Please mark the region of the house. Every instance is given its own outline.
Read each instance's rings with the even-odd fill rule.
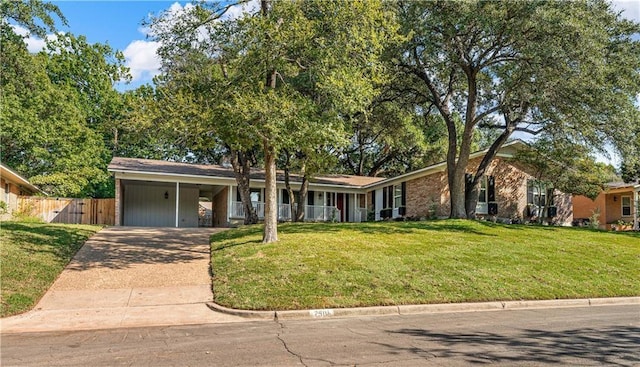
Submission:
[[[615,229],[640,229],[639,217],[640,189],[640,183],[628,183],[617,182],[607,184],[605,190],[598,195],[594,201],[584,196],[578,196],[574,197],[574,217],[583,220],[590,219],[595,215],[598,220],[600,228],[608,230]]]
[[[506,144],[500,149],[487,170],[480,187],[476,212],[479,217],[487,217],[506,222],[513,222],[537,219],[541,216],[547,221],[559,225],[570,225],[573,218],[571,195],[559,191],[550,187],[540,187],[533,183],[534,177],[527,168],[514,159],[518,151],[528,146],[521,141],[517,140]],[[403,216],[412,217],[447,217],[450,212],[450,199],[445,161],[422,169],[376,183],[366,188],[371,191],[370,200],[374,204],[376,220]],[[468,168],[470,172],[474,172],[488,150],[471,153]]]
[[[153,160],[115,157],[107,168],[116,176],[116,225],[195,227],[204,222],[213,226],[228,226],[243,221],[244,215],[233,171],[228,167],[213,165],[199,165]],[[313,178],[310,182],[304,219],[315,221],[357,222],[400,218],[442,217],[448,216],[450,208],[445,162],[395,177],[383,178],[342,175],[324,175]],[[573,218],[571,196],[550,188],[539,188],[532,184],[533,176],[513,159],[518,150],[527,146],[519,140],[503,145],[489,168],[480,188],[477,214],[506,221],[525,220],[542,216],[559,225],[570,225]],[[264,216],[264,170],[251,170],[251,198],[260,218]],[[277,173],[278,219],[284,221],[292,219],[282,171]],[[470,167],[477,166],[487,150],[471,154]],[[299,176],[291,175],[291,187],[298,191],[302,182]],[[540,203],[550,208],[541,213]]]
[[[3,221],[11,218],[11,213],[17,209],[18,201],[18,196],[41,194],[46,195],[43,191],[31,183],[25,178],[5,165],[0,162],[0,186],[2,191],[0,193],[0,202],[4,203],[0,209],[0,217]]]
[[[199,222],[209,223],[216,227],[223,227],[242,222],[245,215],[238,191],[234,173],[231,168],[217,165],[200,165],[141,159],[115,157],[107,168],[114,173],[116,182],[116,197],[115,221],[116,225],[134,226],[158,226],[197,227]],[[366,191],[362,188],[384,178],[351,176],[347,175],[327,175],[313,179],[309,186],[305,216],[308,220],[327,221],[358,222],[366,220]],[[264,217],[265,175],[263,170],[251,170],[251,199],[260,219]],[[278,218],[283,221],[291,219],[291,213],[285,188],[283,172],[278,172],[277,178],[278,196]],[[294,190],[299,190],[301,185],[300,176],[291,175],[291,184]],[[198,213],[211,216],[203,219]]]

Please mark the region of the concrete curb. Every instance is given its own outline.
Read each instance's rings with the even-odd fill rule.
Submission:
[[[466,303],[433,304],[413,305],[383,306],[352,308],[318,309],[306,310],[258,311],[230,309],[211,302],[207,303],[208,307],[214,311],[242,317],[249,319],[257,319],[261,320],[270,319],[282,320],[289,319],[318,319],[338,317],[399,315],[468,312],[500,311],[533,309],[582,307],[622,305],[640,305],[640,297],[615,297],[611,298],[577,299],[542,300],[502,301]]]
[[[213,302],[207,302],[206,306],[212,310],[218,312],[235,316],[237,316],[249,319],[255,319],[259,320],[270,319],[275,319],[276,315],[276,311],[264,311],[244,310],[227,308],[223,306],[217,304]]]

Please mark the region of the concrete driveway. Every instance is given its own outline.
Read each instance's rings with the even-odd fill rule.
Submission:
[[[111,227],[103,229],[86,242],[45,295],[31,312],[2,320],[2,332],[18,331],[70,330],[138,326],[175,325],[241,321],[244,319],[212,312],[204,303],[212,301],[209,236],[224,229],[206,228],[167,228]]]

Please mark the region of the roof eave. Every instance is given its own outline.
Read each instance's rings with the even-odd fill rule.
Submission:
[[[2,163],[1,167],[4,176],[13,181],[18,183],[19,186],[26,188],[35,193],[39,193],[48,196],[48,194],[36,186],[32,184],[25,178],[20,175],[19,174],[3,164]]]
[[[216,176],[210,176],[194,175],[171,173],[144,171],[108,168],[108,171],[117,174],[136,176],[138,177],[149,176],[149,178],[154,178],[167,177],[163,180],[161,179],[153,180],[151,181],[165,182],[181,181],[176,178],[185,178],[189,181],[193,181],[194,179],[209,180],[214,180],[225,181],[231,184],[237,183],[236,182],[235,178]],[[364,189],[364,185],[330,184],[309,182],[310,187],[330,188],[335,189],[361,190]],[[265,179],[255,178],[251,182],[265,183]],[[295,186],[300,186],[301,182],[291,182]],[[278,184],[284,185],[284,181],[277,180]],[[128,178],[120,176],[121,179],[126,179]]]
[[[372,184],[364,185],[363,188],[370,189],[380,186],[385,186],[410,179],[427,176],[438,172],[442,172],[446,170],[447,161],[443,161],[424,168],[398,176],[386,179]],[[500,149],[507,147],[520,145],[525,146],[527,144],[520,140],[515,140],[504,145]],[[470,154],[469,159],[474,159],[484,155],[488,152],[489,148],[484,150]],[[513,158],[513,154],[502,153],[498,150],[497,157],[506,158]]]

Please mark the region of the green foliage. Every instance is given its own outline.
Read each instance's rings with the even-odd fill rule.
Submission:
[[[2,215],[8,213],[8,208],[9,210],[7,203],[4,201],[0,201],[0,215]]]
[[[616,181],[617,178],[614,167],[596,161],[590,155],[588,149],[581,145],[575,144],[570,142],[540,138],[528,149],[522,150],[517,153],[515,160],[523,164],[529,169],[536,180],[544,185],[558,189],[563,192],[590,197],[593,201],[604,189],[606,183]]]
[[[465,194],[463,181],[475,129],[494,130],[499,133],[490,141],[490,153],[474,175],[474,187],[498,149],[516,131],[535,134],[543,132],[554,140],[570,141],[593,150],[602,150],[609,141],[620,151],[624,151],[635,130],[629,128],[629,121],[637,121],[638,111],[635,101],[640,91],[640,42],[633,38],[640,30],[640,25],[623,19],[604,1],[563,2],[529,1],[525,2],[463,1],[450,2],[418,1],[397,3],[402,30],[409,40],[396,52],[396,62],[411,93],[426,96],[429,103],[446,122],[448,133],[448,167],[453,217],[463,217],[465,208],[475,208],[475,202],[462,203],[461,196],[472,202],[477,195],[469,189]],[[464,123],[460,127],[453,119],[457,113]]]
[[[55,23],[56,16],[65,25],[67,25],[66,20],[57,6],[51,3],[46,3],[40,0],[28,0],[24,1],[0,1],[0,25],[2,29],[2,33],[13,33],[8,25],[10,20],[19,25],[24,27],[32,34],[44,40],[47,33],[55,33],[56,30]]]
[[[113,140],[108,137],[113,131],[112,122],[117,119],[122,108],[119,94],[113,87],[114,83],[127,75],[121,53],[115,52],[107,45],[88,44],[83,36],[77,37],[71,34],[62,35],[47,44],[47,50],[37,54],[29,54],[22,38],[16,35],[3,19],[1,81],[3,112],[0,117],[0,136],[2,147],[3,161],[18,170],[46,192],[58,196],[85,197],[104,197],[113,195],[113,183],[105,168],[112,157],[108,145]],[[56,6],[38,1],[24,2],[2,2],[2,11],[9,18],[40,36],[47,30],[53,30],[53,21],[49,12],[62,16]]]
[[[16,44],[5,39],[1,87],[3,92],[2,100],[3,112],[0,117],[0,137],[2,141],[3,161],[28,177],[34,183],[50,194],[62,196],[82,196],[88,194],[92,182],[103,180],[108,177],[101,167],[104,163],[101,159],[104,146],[99,135],[85,124],[83,111],[79,107],[78,95],[69,86],[55,86],[46,74],[47,57],[43,54],[35,55],[29,54],[22,42]]]

